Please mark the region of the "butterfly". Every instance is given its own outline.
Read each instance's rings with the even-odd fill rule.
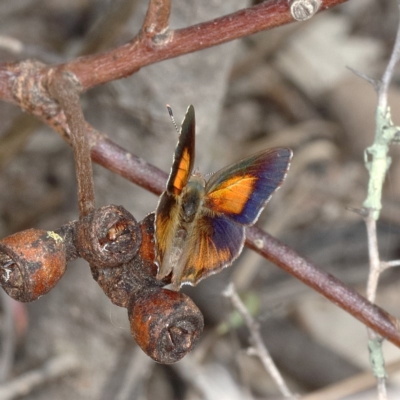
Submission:
[[[202,279],[218,272],[230,265],[240,254],[243,248],[245,237],[245,227],[255,223],[274,191],[280,186],[286,175],[293,152],[287,148],[275,148],[264,150],[220,170],[213,174],[207,182],[201,174],[193,171],[195,152],[195,108],[190,104],[182,123],[171,170],[165,190],[160,197],[157,207],[155,217],[156,262],[158,266],[157,279],[163,279],[172,273],[171,282],[173,290],[178,290],[184,284],[196,285]]]

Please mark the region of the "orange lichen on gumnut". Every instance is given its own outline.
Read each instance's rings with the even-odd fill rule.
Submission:
[[[139,253],[143,260],[150,261],[148,262],[154,263],[155,259],[155,248],[154,227],[154,223],[155,213],[150,213],[152,214],[147,215],[140,225],[141,226],[142,240],[141,245],[139,249]],[[155,275],[157,272],[155,269]]]
[[[156,287],[142,292],[136,296],[128,307],[128,311],[132,335],[137,343],[147,355],[157,362],[167,364],[177,362],[193,349],[197,342],[203,330],[204,322],[201,312],[189,297],[182,293],[168,290]]]
[[[0,283],[6,293],[16,300],[24,302],[30,302],[49,292],[54,287],[65,272],[66,268],[66,251],[63,238],[55,232],[36,229],[29,229],[12,235],[5,238],[0,241]]]

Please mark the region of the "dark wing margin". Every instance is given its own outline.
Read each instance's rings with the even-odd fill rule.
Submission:
[[[285,178],[290,162],[292,155],[292,151],[287,148],[272,148],[258,153],[220,170],[213,175],[206,185],[206,197],[205,206],[215,212],[222,213],[237,222],[244,225],[251,225],[257,221],[259,215],[272,195],[280,186]]]
[[[196,225],[196,234],[189,243],[190,250],[183,269],[181,276],[172,278],[178,279],[181,285],[184,284],[196,285],[202,279],[206,277],[219,272],[225,267],[229,266],[240,254],[243,248],[245,236],[244,227],[236,223],[223,215],[217,216],[211,216],[205,215],[200,217]]]

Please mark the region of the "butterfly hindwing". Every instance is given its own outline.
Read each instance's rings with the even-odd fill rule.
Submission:
[[[237,222],[244,225],[250,225],[254,223],[270,198],[273,193],[281,184],[284,179],[289,166],[292,153],[290,149],[284,148],[275,148],[260,152],[223,169],[215,173],[207,183],[206,188],[206,197],[205,206],[218,213],[222,213]]]
[[[175,287],[178,283],[196,285],[201,279],[218,272],[223,268],[230,265],[239,255],[243,247],[245,235],[244,232],[244,227],[236,223],[223,215],[209,215],[205,214],[200,216],[196,222],[195,229],[188,241],[187,252],[185,258],[185,263],[180,276],[173,276],[172,281]]]
[[[191,104],[188,108],[181,126],[179,140],[175,152],[173,163],[167,184],[167,192],[172,194],[179,195],[186,184],[192,172],[194,164],[195,148],[195,115],[194,108]]]
[[[164,191],[159,200],[155,217],[155,233],[157,253],[156,258],[157,263],[161,267],[165,254],[172,245],[174,233],[176,229],[177,220],[179,212],[177,201],[174,195],[171,195]],[[160,267],[159,272],[160,277],[166,276],[169,272],[165,271],[165,266],[162,272]]]

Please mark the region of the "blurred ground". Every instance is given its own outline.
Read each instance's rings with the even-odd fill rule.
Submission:
[[[195,105],[198,131],[196,167],[207,174],[258,150],[276,145],[292,147],[295,155],[289,175],[259,220],[259,225],[363,294],[367,276],[368,251],[364,224],[359,216],[346,208],[361,206],[366,194],[367,176],[363,163],[363,151],[373,140],[376,96],[371,86],[348,70],[347,66],[379,78],[391,50],[397,25],[397,2],[352,1],[300,24],[293,24],[214,48],[147,67],[130,78],[104,85],[85,94],[82,101],[87,120],[122,146],[168,172],[177,138],[164,105],[170,103],[179,122],[190,102]],[[275,388],[258,360],[246,354],[249,333],[243,328],[219,336],[217,328],[232,311],[221,293],[231,279],[242,293],[254,295],[259,305],[259,319],[265,342],[293,391],[306,394],[337,383],[369,369],[365,329],[359,323],[302,284],[246,249],[234,266],[192,288],[185,288],[205,314],[206,330],[196,351],[174,366],[157,365],[140,352],[130,335],[126,311],[111,304],[92,278],[85,262],[73,262],[56,288],[36,302],[15,310],[18,324],[15,360],[8,380],[38,368],[55,357],[68,354],[80,358],[80,371],[49,382],[26,395],[23,399],[104,399],[279,399]],[[55,134],[13,106],[0,103],[0,237],[31,227],[54,229],[77,216],[72,150]],[[0,2],[0,61],[14,61],[32,57],[47,62],[59,62],[89,51],[100,51],[128,41],[138,32],[146,7],[145,1],[73,0],[16,0]],[[387,260],[400,257],[400,164],[399,149],[393,148],[393,161],[384,193],[384,205],[379,226],[380,258]],[[158,198],[95,165],[96,204],[123,204],[138,220],[155,209]],[[196,2],[173,2],[171,28],[179,28],[221,16],[249,5],[245,0]],[[396,269],[382,275],[377,303],[398,317],[400,275]],[[400,69],[396,70],[390,96],[394,121],[398,123]],[[400,397],[400,377],[393,374],[389,383],[395,399]],[[4,37],[18,39],[24,46],[21,53],[5,44]],[[387,344],[387,363],[400,359],[400,351]],[[6,328],[6,307],[16,308],[3,300],[1,327]],[[376,398],[374,389],[351,398]]]

